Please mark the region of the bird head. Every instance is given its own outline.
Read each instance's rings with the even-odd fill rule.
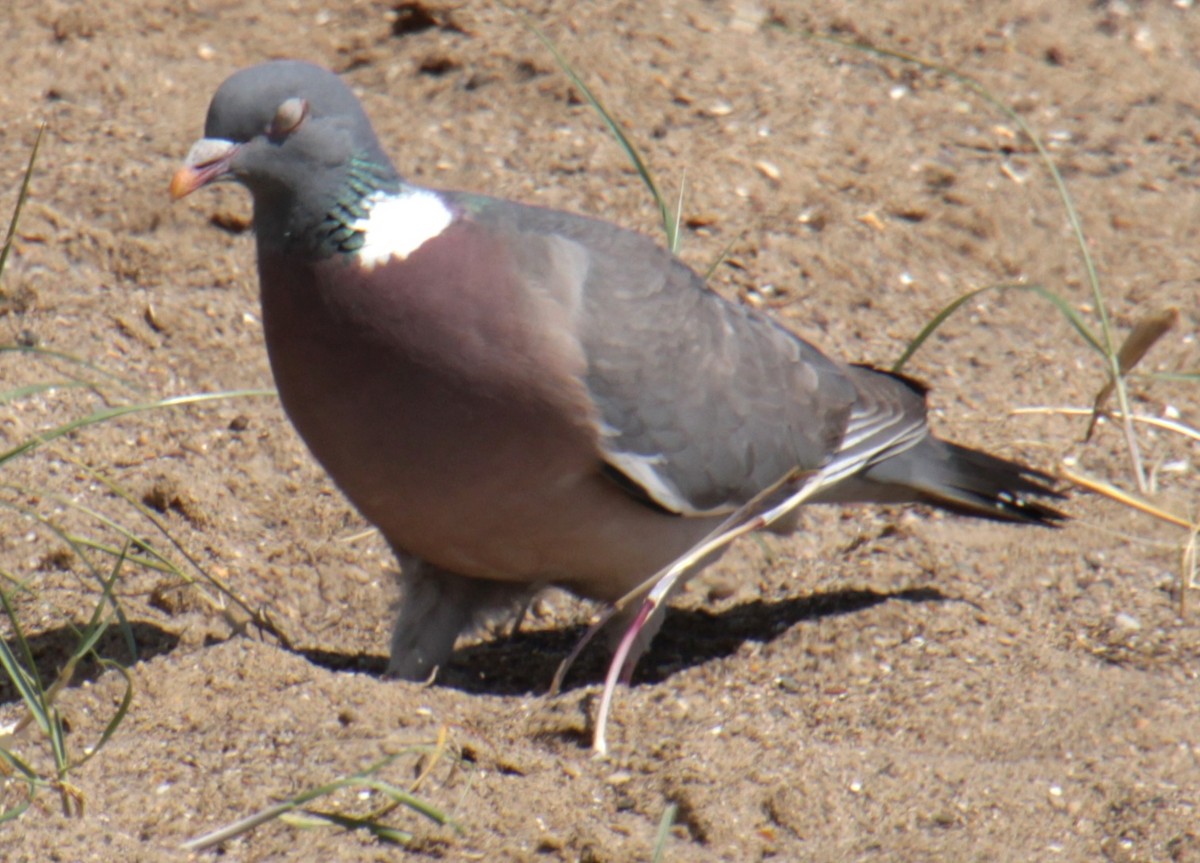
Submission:
[[[324,219],[332,205],[347,198],[351,173],[367,174],[374,183],[398,178],[382,148],[357,97],[335,74],[311,63],[289,60],[268,62],[236,72],[219,87],[209,107],[203,138],[195,142],[170,183],[170,194],[177,200],[210,183],[233,181],[244,185],[254,197],[256,226],[262,239],[264,226],[292,234]]]

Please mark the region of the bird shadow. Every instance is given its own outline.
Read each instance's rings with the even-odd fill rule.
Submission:
[[[890,592],[858,589],[839,590],[780,600],[758,599],[717,612],[700,609],[669,609],[663,626],[635,671],[634,683],[658,683],[683,670],[734,654],[745,642],[770,643],[797,623],[855,613],[886,602],[939,603],[957,600],[933,588],[923,587]],[[546,692],[558,666],[587,631],[587,625],[577,624],[553,629],[521,632],[511,638],[500,636],[461,648],[437,677],[437,684],[472,694],[517,695]],[[149,622],[131,622],[128,632],[113,626],[95,646],[96,654],[126,664],[173,652],[179,637]],[[27,644],[39,677],[49,686],[78,645],[78,632],[64,627],[29,636]],[[303,649],[294,651],[316,665],[336,671],[354,671],[380,677],[386,674],[387,657],[318,649]],[[602,636],[582,652],[563,684],[566,691],[603,682],[611,655]],[[78,662],[68,686],[97,679],[103,668],[89,655]],[[8,675],[0,675],[0,705],[21,698]],[[136,645],[136,654],[129,653],[129,641]]]
[[[682,670],[734,654],[747,641],[769,643],[797,623],[855,613],[889,601],[916,603],[939,603],[956,600],[933,588],[923,587],[889,592],[858,589],[840,590],[781,600],[758,599],[719,612],[670,608],[662,628],[634,674],[633,683],[658,683]],[[582,624],[555,629],[521,632],[511,638],[501,637],[459,649],[437,679],[437,684],[472,694],[515,695],[545,692],[559,665],[588,629]],[[566,690],[602,683],[611,655],[600,637],[581,654],[563,683]],[[383,676],[387,659],[377,656],[362,656],[317,649],[301,651],[310,662],[337,671],[351,670]]]

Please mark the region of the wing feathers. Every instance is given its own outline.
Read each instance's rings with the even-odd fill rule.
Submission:
[[[553,239],[558,255],[551,267],[517,256],[523,271],[540,291],[558,296],[570,326],[564,336],[587,362],[582,380],[595,411],[596,445],[606,474],[635,499],[684,517],[727,516],[796,470],[818,473],[818,486],[805,494],[821,500],[925,501],[994,518],[1052,523],[1062,514],[1028,498],[1054,495],[1042,475],[1010,462],[937,440],[927,426],[923,386],[910,378],[832,361],[802,339],[754,310],[730,303],[706,288],[697,275],[648,238],[602,222],[549,210],[463,197],[472,218],[514,233],[513,241]]]

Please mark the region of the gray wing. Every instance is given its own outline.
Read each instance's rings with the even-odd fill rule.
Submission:
[[[810,346],[751,309],[731,304],[705,288],[694,273],[651,244],[629,243],[631,247],[609,254],[595,248],[585,290],[585,316],[581,334],[588,358],[586,384],[603,417],[604,448],[608,461],[660,504],[676,512],[698,514],[731,512],[798,466],[807,470],[822,466],[839,447],[855,394],[840,368]]]
[[[706,287],[696,274],[647,237],[585,218],[534,208],[520,208],[521,229],[565,238],[586,248],[588,262],[577,320],[578,336],[587,358],[586,386],[598,410],[603,454],[610,466],[662,507],[683,514],[720,514],[734,510],[797,466],[810,470],[824,464],[838,450],[857,393],[843,369],[793,334],[753,310],[727,302]]]
[[[705,287],[699,276],[645,236],[609,224],[561,212],[477,198],[463,200],[479,219],[495,223],[496,228],[556,238],[584,252],[562,257],[587,263],[560,281],[565,303],[574,307],[575,334],[586,357],[585,383],[598,415],[601,454],[622,485],[670,511],[694,516],[730,513],[797,467],[807,470],[833,465],[838,477],[851,474],[912,429],[913,419],[924,429],[923,409],[913,418],[902,405],[869,387],[862,400],[851,368],[835,362],[763,314],[729,302]]]

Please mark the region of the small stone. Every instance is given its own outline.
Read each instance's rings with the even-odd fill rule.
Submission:
[[[778,166],[772,162],[765,160],[759,160],[754,163],[754,167],[762,174],[769,179],[775,182],[779,181],[781,177],[781,171]]]
[[[1128,631],[1137,631],[1142,628],[1139,620],[1135,616],[1122,612],[1115,615],[1114,620],[1114,624],[1120,629]]]
[[[776,683],[779,688],[785,692],[792,694],[799,694],[804,691],[804,687],[796,678],[789,675],[784,675],[776,679]]]

